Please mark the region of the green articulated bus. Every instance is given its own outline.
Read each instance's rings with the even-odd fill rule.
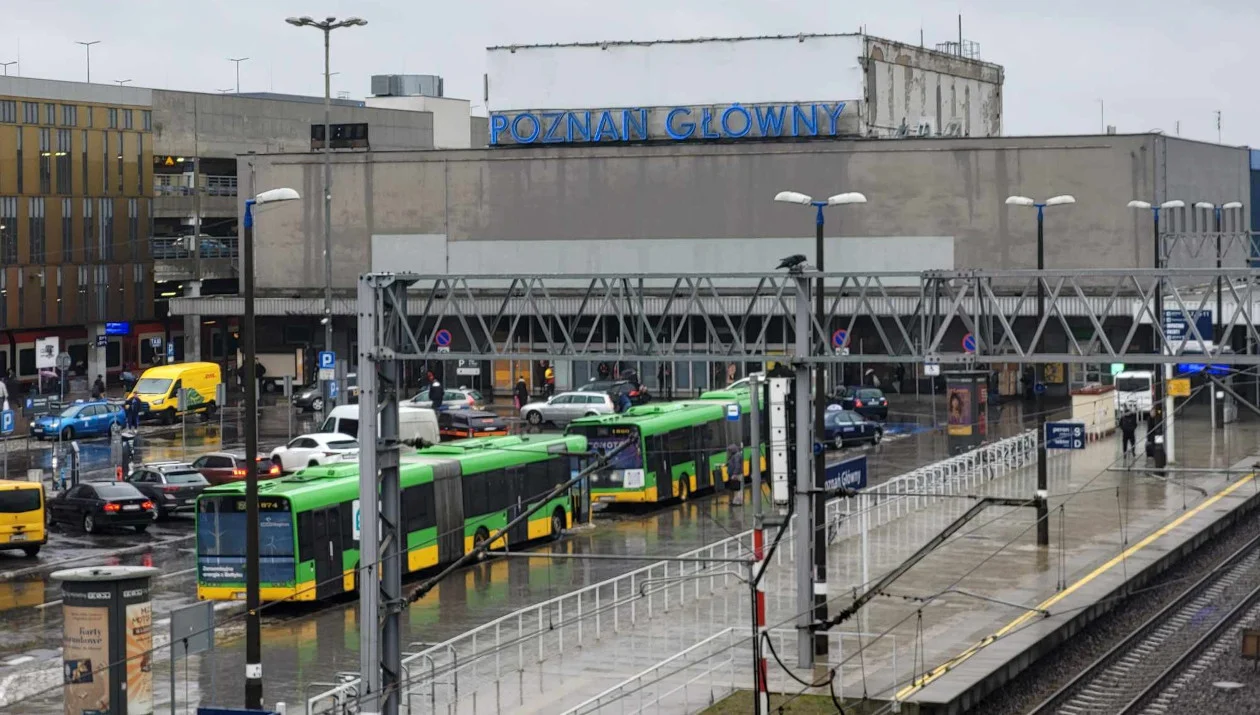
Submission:
[[[586,463],[586,439],[579,436],[535,435],[467,439],[425,448],[401,457],[402,514],[407,552],[407,573],[454,561],[485,540],[553,488],[570,480]],[[261,598],[265,601],[315,601],[356,589],[360,533],[359,480],[357,463],[310,467],[288,477],[260,483],[260,566]],[[244,482],[236,482],[204,490],[197,503],[196,539],[199,600],[238,600],[244,598],[246,509]],[[546,503],[534,516],[491,545],[497,549],[549,536],[556,537],[572,524],[574,510],[584,514],[590,496],[577,488]]]
[[[617,454],[608,468],[592,474],[590,488],[592,500],[607,502],[655,503],[674,498],[687,499],[690,495],[726,482],[727,445],[735,443],[743,446],[746,476],[752,454],[749,417],[750,395],[746,390],[709,392],[694,400],[636,406],[623,413],[579,418],[570,423],[566,434],[584,436],[591,451],[608,452],[629,439],[630,445]],[[738,420],[727,419],[733,405],[738,407]]]

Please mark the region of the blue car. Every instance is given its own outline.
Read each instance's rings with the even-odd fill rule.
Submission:
[[[121,430],[125,425],[125,417],[121,406],[114,406],[104,401],[93,401],[74,404],[66,408],[58,415],[45,415],[35,420],[31,427],[31,434],[38,439],[55,439],[59,437],[64,440],[95,436],[106,436],[115,430]]]
[[[862,442],[877,444],[882,440],[884,429],[879,423],[869,419],[859,413],[847,410],[837,409],[833,406],[826,414],[824,423],[826,443],[836,449]]]

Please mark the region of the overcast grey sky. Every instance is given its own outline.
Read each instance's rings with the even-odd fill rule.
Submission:
[[[370,90],[370,74],[409,72],[444,75],[447,94],[480,102],[485,46],[503,44],[857,31],[863,24],[871,35],[917,43],[921,28],[928,46],[957,36],[957,13],[963,14],[964,38],[979,42],[982,59],[1005,65],[1005,133],[1012,134],[1096,133],[1100,125],[1099,99],[1105,102],[1106,122],[1127,133],[1158,129],[1196,139],[1216,141],[1216,109],[1223,112],[1222,140],[1227,143],[1260,145],[1260,95],[1248,78],[1253,58],[1247,55],[1260,23],[1260,4],[1239,0],[1062,0],[1050,3],[1017,3],[1006,0],[884,0],[860,3],[849,0],[641,0],[607,3],[580,0],[32,0],[5,0],[4,22],[0,27],[0,62],[20,59],[22,75],[71,80],[84,79],[84,49],[74,41],[102,40],[92,48],[92,73],[97,82],[132,79],[134,85],[213,92],[235,86],[231,57],[250,56],[241,67],[241,90],[322,94],[322,40],[318,31],[285,25],[286,15],[361,16],[371,24],[333,33],[333,88],[360,98]]]

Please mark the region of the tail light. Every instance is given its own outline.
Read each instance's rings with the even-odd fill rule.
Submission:
[[[269,469],[268,469],[267,473],[271,475],[280,475],[281,471],[279,466],[273,463]]]
[[[328,457],[336,456],[338,454],[337,452],[329,451],[326,451],[322,452],[323,456]]]
[[[861,408],[859,407],[863,407],[863,401],[859,399],[855,399],[855,406]]]
[[[234,477],[240,477],[242,478],[248,475],[245,469],[234,468],[232,472]]]
[[[152,501],[147,500],[141,503],[141,508],[147,510],[151,510],[155,507]]]
[[[177,486],[171,486],[163,486],[162,489],[163,492],[177,492],[180,488]]]
[[[103,511],[108,512],[117,512],[121,510],[121,506],[116,503],[106,503],[103,507]]]

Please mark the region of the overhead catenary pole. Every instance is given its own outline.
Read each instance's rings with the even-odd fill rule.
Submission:
[[[796,282],[795,351],[796,355],[794,388],[796,429],[794,444],[796,467],[796,477],[794,486],[796,523],[792,526],[795,530],[796,606],[798,634],[798,651],[799,667],[803,669],[813,668],[814,662],[814,650],[810,627],[814,607],[811,550],[812,546],[813,512],[810,507],[812,482],[809,478],[812,464],[811,456],[810,385],[810,364],[803,360],[810,352],[809,278],[803,273],[798,274]]]
[[[761,399],[764,387],[759,375],[754,374],[749,377],[750,401],[750,412],[749,417],[751,450],[750,465],[752,493],[751,500],[754,521],[753,544],[754,572],[759,574],[764,566],[765,552],[763,503],[762,492],[761,415]],[[768,687],[768,670],[766,658],[761,654],[759,646],[768,633],[766,622],[766,603],[764,579],[754,580],[754,613],[756,628],[756,639],[754,643],[755,668],[754,679],[756,694],[753,713],[760,715],[769,714]]]
[[[815,491],[812,508],[811,533],[813,537],[814,601],[814,622],[824,622],[827,618],[828,607],[827,582],[827,548],[826,519],[826,499],[822,497],[826,476],[826,450],[818,449],[814,455],[813,470],[813,484]],[[827,202],[814,202],[816,210],[816,225],[815,246],[818,275],[816,280],[815,317],[819,332],[810,342],[811,351],[816,347],[822,353],[826,351],[830,341],[824,293],[824,208]],[[813,405],[814,409],[813,441],[824,442],[827,386],[827,368],[821,364],[814,367]],[[814,661],[821,663],[828,662],[829,641],[827,633],[819,631],[814,634]]]

